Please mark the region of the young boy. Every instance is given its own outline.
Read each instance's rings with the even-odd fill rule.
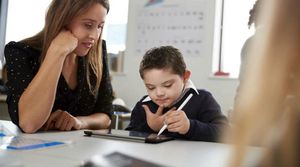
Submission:
[[[196,89],[192,82],[189,80],[191,73],[190,71],[186,70],[186,65],[179,50],[171,46],[161,46],[163,47],[153,48],[146,52],[140,64],[140,75],[143,80],[149,96],[144,96],[136,105],[132,111],[131,120],[126,130],[143,131],[141,132],[157,133],[165,123],[168,125],[164,133],[171,136],[190,140],[213,141],[217,141],[222,129],[228,125],[226,117],[221,113],[219,105],[210,93],[204,90]],[[177,111],[176,110],[183,102],[189,94],[193,94],[192,98],[187,103],[181,110]]]

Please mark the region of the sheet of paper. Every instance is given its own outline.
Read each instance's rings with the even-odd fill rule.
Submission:
[[[57,141],[53,141],[43,140],[39,139],[27,138],[20,136],[5,136],[7,137],[2,137],[0,141],[0,147],[1,149],[16,150],[31,150],[45,148],[61,145],[66,144],[63,142]]]
[[[2,132],[0,132],[0,137],[2,137],[7,136]]]
[[[0,124],[0,137],[8,136],[7,135],[7,134],[6,130],[4,126]]]

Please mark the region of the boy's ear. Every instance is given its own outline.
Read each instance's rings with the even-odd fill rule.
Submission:
[[[191,71],[187,70],[186,70],[183,77],[184,81],[186,82],[190,79],[191,73]]]

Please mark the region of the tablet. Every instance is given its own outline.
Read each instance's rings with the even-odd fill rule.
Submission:
[[[87,136],[92,136],[104,138],[115,139],[121,140],[138,142],[149,143],[159,143],[167,141],[173,140],[174,138],[168,136],[162,135],[157,136],[157,134],[152,133],[152,134],[141,132],[133,131],[129,131],[112,129],[110,130],[106,129],[104,130],[85,130],[84,133]]]
[[[105,155],[95,155],[93,156],[89,159],[84,161],[81,167],[164,167],[164,166],[157,163],[152,162],[133,156],[124,153],[118,152],[112,152],[112,153]]]

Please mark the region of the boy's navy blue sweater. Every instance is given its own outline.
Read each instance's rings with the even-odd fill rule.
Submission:
[[[164,134],[178,138],[190,140],[209,141],[216,141],[219,139],[221,132],[228,124],[227,118],[222,114],[221,110],[219,105],[213,97],[208,91],[202,90],[198,90],[198,95],[194,89],[190,89],[184,96],[184,97],[173,106],[164,109],[163,113],[167,112],[171,108],[175,106],[177,109],[190,93],[193,93],[193,95],[189,102],[182,109],[186,114],[190,121],[190,128],[187,134],[183,135],[176,133],[168,132],[166,129],[163,134]],[[133,110],[131,115],[131,119],[130,123],[126,129],[127,130],[139,131],[151,133],[157,133],[150,128],[147,123],[146,119],[146,115],[144,109],[141,105],[146,104],[153,113],[157,111],[158,107],[152,100],[144,102],[143,101],[148,96],[144,96],[135,106]]]

